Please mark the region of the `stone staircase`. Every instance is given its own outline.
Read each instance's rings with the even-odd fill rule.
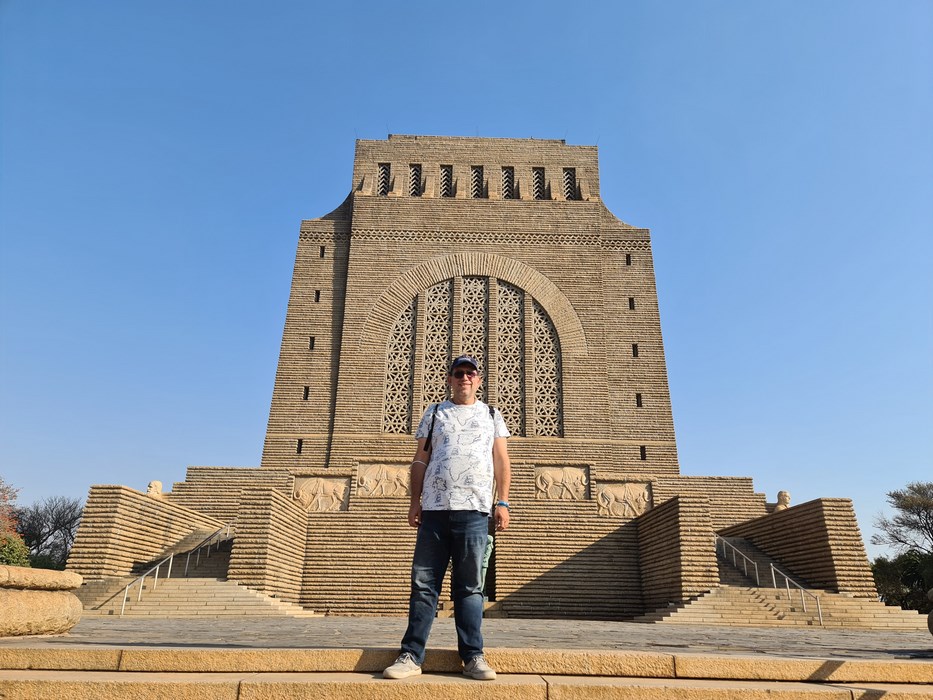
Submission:
[[[316,614],[297,605],[273,598],[226,580],[206,578],[176,578],[160,579],[156,587],[148,579],[144,585],[142,598],[137,602],[136,597],[137,588],[133,588],[124,612],[124,616],[181,617],[204,616],[267,616],[284,615],[292,617],[310,617]],[[119,594],[92,612],[98,615],[120,615],[123,600],[122,588]]]
[[[820,626],[815,600],[805,594],[802,601],[799,589],[782,587],[779,576],[776,589],[769,569],[772,563],[806,587],[804,581],[741,538],[729,538],[730,543],[758,564],[759,586],[754,579],[754,570],[749,564],[747,577],[745,562],[739,557],[735,564],[743,569],[734,568],[730,549],[727,561],[719,560],[720,586],[680,604],[669,606],[636,618],[637,622],[696,625],[717,624],[735,626]],[[874,599],[863,598],[807,587],[807,591],[819,599],[823,627],[843,628],[925,630],[927,626],[926,617],[920,613],[886,605]]]
[[[180,617],[203,616],[267,616],[286,615],[292,617],[316,616],[314,612],[297,605],[276,599],[226,580],[233,540],[227,539],[191,555],[188,561],[188,551],[201,543],[212,533],[199,531],[189,535],[163,554],[159,559],[137,565],[132,576],[91,581],[84,585],[78,593],[84,607],[84,615],[120,615],[123,608],[123,616]],[[125,587],[171,553],[176,554],[170,574],[166,565],[160,569],[158,583],[151,574],[145,580],[140,600],[138,585],[133,585],[124,610],[123,601]]]

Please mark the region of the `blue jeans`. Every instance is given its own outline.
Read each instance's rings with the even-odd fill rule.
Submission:
[[[408,627],[402,641],[401,651],[411,653],[419,665],[423,663],[427,641],[435,617],[440,590],[448,564],[452,562],[451,590],[455,608],[455,619],[460,657],[465,663],[484,652],[481,628],[483,609],[483,582],[481,578],[482,562],[487,541],[488,515],[477,511],[423,511],[413,559]]]

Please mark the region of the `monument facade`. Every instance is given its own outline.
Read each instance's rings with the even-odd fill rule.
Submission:
[[[719,585],[714,533],[772,517],[748,478],[680,475],[648,229],[621,222],[601,201],[597,149],[553,140],[391,136],[387,140],[357,141],[350,195],[332,213],[302,223],[262,459],[260,468],[191,467],[185,480],[142,506],[165,534],[140,548],[148,524],[108,515],[133,509],[137,496],[120,487],[94,487],[69,566],[86,577],[109,575],[175,544],[182,530],[234,524],[228,578],[319,611],[337,614],[404,614],[414,531],[407,527],[408,467],[416,445],[411,433],[425,408],[446,398],[444,379],[451,358],[466,353],[478,358],[485,378],[480,398],[501,411],[510,430],[512,525],[497,538],[486,591],[504,615],[629,618]],[[869,597],[875,590],[850,505],[835,502],[805,519],[807,526],[786,536],[822,542],[840,531],[855,533],[858,546],[828,555],[841,567],[798,563],[827,587]],[[100,551],[120,549],[121,543],[135,548],[133,557],[101,557]],[[779,513],[786,522],[796,508]]]

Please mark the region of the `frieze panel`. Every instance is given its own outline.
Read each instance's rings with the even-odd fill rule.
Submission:
[[[358,472],[357,489],[357,495],[361,497],[409,497],[409,467],[378,464],[372,465],[361,465]]]
[[[535,497],[539,499],[560,500],[587,500],[589,493],[589,469],[585,467],[571,467],[535,467]]]
[[[310,476],[308,477],[296,477],[293,498],[306,510],[310,512],[322,512],[347,510],[350,487],[350,478],[330,478]]]
[[[632,518],[641,515],[652,507],[652,501],[651,484],[644,482],[602,482],[596,485],[596,493],[597,511],[599,515],[610,517],[621,517]]]

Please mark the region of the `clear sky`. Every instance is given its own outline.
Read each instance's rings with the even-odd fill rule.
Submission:
[[[888,492],[913,480],[933,480],[933,1],[773,0],[409,3],[192,0],[0,0],[0,473],[27,503],[51,495],[84,497],[90,484],[117,483],[144,490],[149,480],[181,481],[187,465],[259,465],[300,220],[324,215],[341,203],[350,190],[354,139],[383,139],[390,133],[552,138],[599,146],[602,198],[618,218],[651,231],[681,470],[690,475],[751,475],[770,501],[784,488],[796,503],[822,496],[853,497],[866,540]]]

